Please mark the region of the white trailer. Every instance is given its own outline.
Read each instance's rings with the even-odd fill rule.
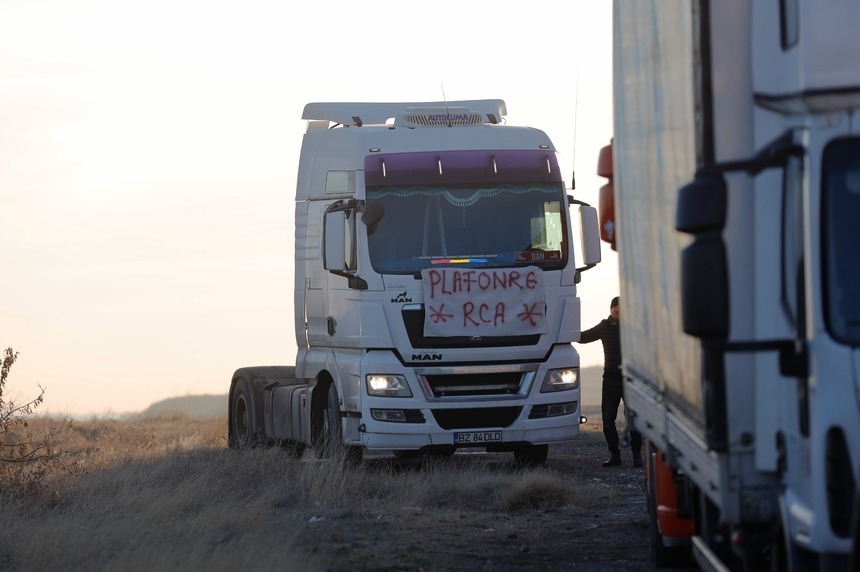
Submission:
[[[580,301],[575,292],[581,272],[600,261],[596,209],[573,200],[566,192],[556,151],[546,134],[536,129],[504,125],[505,105],[501,99],[426,103],[310,103],[303,110],[308,126],[303,140],[296,193],[295,277],[296,365],[241,368],[233,375],[229,396],[230,445],[240,447],[279,442],[301,452],[308,445],[323,454],[341,448],[353,459],[364,451],[393,451],[396,455],[451,454],[463,446],[513,452],[518,462],[532,464],[545,462],[549,444],[574,439],[580,423],[579,356],[572,346],[580,331]],[[571,247],[576,243],[583,248],[578,267]],[[573,227],[569,212],[576,204],[580,218]]]
[[[616,0],[614,7],[614,140],[599,170],[612,178],[623,312],[622,341],[626,404],[651,446],[647,475],[654,555],[659,565],[671,564],[685,542],[703,569],[856,570],[860,469],[860,270],[856,255],[860,242],[860,54],[860,3],[845,0],[811,1]],[[611,206],[609,186],[600,202]]]

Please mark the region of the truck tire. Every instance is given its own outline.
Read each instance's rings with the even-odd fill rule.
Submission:
[[[362,448],[358,446],[351,446],[343,444],[342,427],[342,419],[337,390],[335,384],[331,381],[326,390],[326,397],[322,404],[320,415],[320,431],[315,448],[318,457],[340,460],[349,465],[355,465],[361,462],[362,456]]]
[[[548,444],[542,445],[524,445],[514,450],[514,462],[519,467],[528,468],[540,466],[544,464],[548,457]]]
[[[229,416],[230,424],[228,438],[228,444],[231,448],[240,449],[249,449],[255,447],[259,442],[259,435],[258,431],[259,421],[256,417],[254,405],[254,398],[250,384],[245,378],[237,378],[231,395]]]

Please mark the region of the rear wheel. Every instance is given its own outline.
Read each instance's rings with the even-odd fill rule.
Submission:
[[[249,382],[243,378],[237,378],[230,402],[230,422],[228,443],[231,448],[246,449],[256,446],[258,442],[257,423],[254,410],[253,401],[253,394]]]
[[[536,467],[544,464],[548,457],[548,444],[542,445],[524,445],[514,451],[514,460],[516,465],[522,467]]]

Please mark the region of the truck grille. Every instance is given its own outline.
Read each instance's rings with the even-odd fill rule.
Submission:
[[[508,427],[516,421],[522,410],[521,406],[508,407],[481,408],[469,409],[435,409],[431,410],[436,421],[441,428],[446,430],[457,429],[502,428]]]
[[[449,348],[527,346],[539,344],[540,334],[517,336],[490,336],[480,337],[462,336],[440,337],[425,337],[423,333],[425,316],[424,306],[410,305],[403,308],[401,312],[406,330],[412,347],[418,349]]]
[[[469,396],[504,395],[512,395],[519,392],[524,376],[522,372],[500,372],[496,373],[470,374],[459,375],[455,374],[427,375],[422,376],[431,390],[434,397]]]

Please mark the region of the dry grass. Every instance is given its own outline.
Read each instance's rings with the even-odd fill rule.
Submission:
[[[447,569],[446,561],[417,554],[402,538],[412,526],[415,535],[447,525],[483,527],[490,530],[510,525],[511,513],[541,514],[565,510],[571,517],[593,509],[598,486],[547,470],[519,471],[510,464],[480,461],[462,456],[405,468],[387,459],[365,462],[360,468],[314,458],[311,450],[299,461],[277,448],[237,452],[226,448],[226,420],[193,420],[177,415],[132,421],[98,420],[74,423],[56,439],[52,470],[27,494],[0,491],[0,570],[226,570],[240,567],[247,570],[402,569]],[[30,424],[35,431],[48,431],[56,422],[39,418]]]

